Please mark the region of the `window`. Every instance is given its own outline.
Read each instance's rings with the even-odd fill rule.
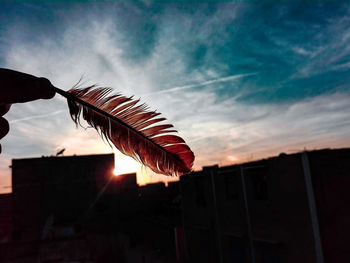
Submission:
[[[268,187],[267,183],[268,179],[268,172],[267,167],[260,167],[258,168],[253,168],[248,170],[248,174],[251,179],[253,191],[253,196],[255,200],[267,200],[268,198]]]
[[[265,249],[263,252],[263,263],[277,263],[281,262],[280,259],[279,254],[275,251],[271,249]]]
[[[238,174],[232,171],[224,174],[223,173],[224,179],[225,195],[227,200],[238,200],[239,196],[240,183]]]
[[[204,177],[196,177],[195,180],[196,199],[195,201],[197,206],[202,207],[206,207],[207,202],[206,199],[204,188]]]

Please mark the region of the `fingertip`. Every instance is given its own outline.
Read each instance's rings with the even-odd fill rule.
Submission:
[[[56,92],[55,91],[54,87],[48,79],[44,78],[38,78],[36,82],[36,87],[37,85],[40,91],[40,95],[42,99],[50,99],[54,97]]]
[[[4,137],[9,131],[10,128],[9,125],[8,121],[5,118],[1,117],[0,118],[0,139]]]
[[[6,114],[10,109],[11,108],[11,104],[6,104],[0,103],[0,116],[2,116]]]

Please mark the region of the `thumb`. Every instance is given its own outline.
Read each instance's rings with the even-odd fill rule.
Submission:
[[[35,88],[34,86],[33,90],[34,94],[33,97],[36,96],[37,98],[46,99],[50,99],[54,97],[55,95],[55,91],[54,87],[48,79],[44,78],[37,78],[37,79],[34,83]]]
[[[52,98],[55,94],[54,87],[48,79],[44,78],[40,78],[35,76],[20,72],[7,69],[0,69],[0,102],[8,104],[22,102],[26,102],[38,99],[48,99]]]

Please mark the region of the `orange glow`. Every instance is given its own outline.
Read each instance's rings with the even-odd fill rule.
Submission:
[[[130,173],[137,173],[137,183],[140,185],[145,185],[150,183],[163,182],[168,183],[166,182],[176,181],[180,178],[176,177],[171,177],[154,173],[149,169],[139,163],[132,158],[125,155],[116,150],[115,149],[114,155],[115,153],[115,168],[113,171],[113,175],[116,176],[123,174]]]
[[[121,153],[117,151],[115,151],[115,168],[113,172],[114,175],[117,176],[121,174],[132,173],[137,173],[139,169],[140,165],[140,164],[133,159],[133,158],[126,156]]]
[[[143,185],[144,185],[152,183],[164,182],[166,184],[169,182],[178,181],[179,179],[179,177],[174,177],[157,174],[153,172],[149,169],[144,166],[140,166],[140,168],[137,173],[137,183],[142,186]]]
[[[237,161],[238,160],[236,156],[230,155],[226,157],[228,158],[227,159],[232,162]]]
[[[118,174],[118,173],[117,169],[114,169],[113,171],[113,175],[117,177],[119,175],[121,174]]]

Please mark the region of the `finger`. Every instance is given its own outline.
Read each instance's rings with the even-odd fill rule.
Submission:
[[[0,116],[2,116],[6,114],[9,110],[11,106],[11,104],[0,104]]]
[[[1,117],[0,118],[0,139],[4,137],[9,131],[9,124],[7,120],[5,118]]]
[[[11,103],[26,102],[38,99],[49,99],[53,97],[55,93],[54,87],[48,79],[35,77],[35,76],[7,69],[0,69],[0,102],[9,104]]]
[[[42,99],[50,99],[54,97],[56,92],[55,91],[54,87],[48,79],[44,78],[38,78],[38,79],[35,84],[37,88],[37,93],[36,95]]]

